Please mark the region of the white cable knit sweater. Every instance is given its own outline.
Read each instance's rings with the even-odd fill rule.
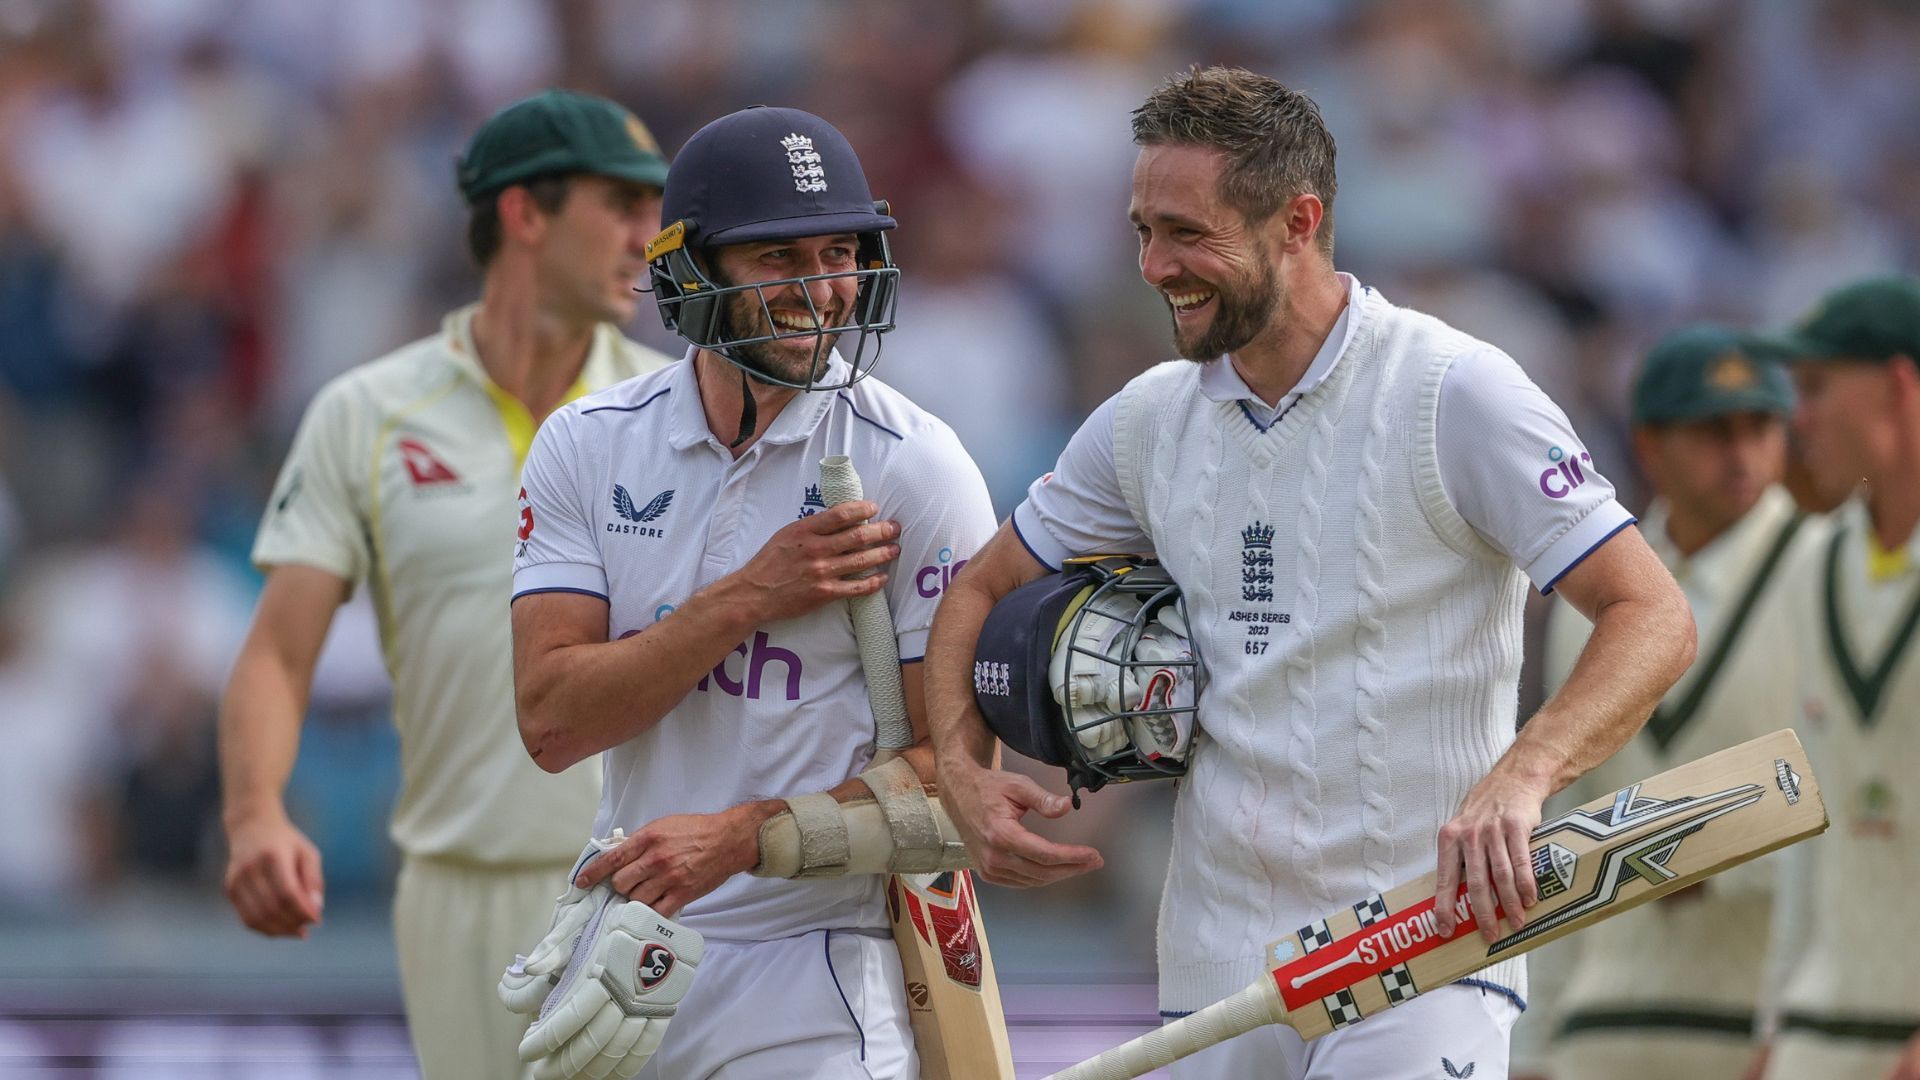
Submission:
[[[1263,433],[1251,425],[1236,403],[1213,402],[1197,391],[1199,364],[1163,363],[1132,381],[1118,399],[1114,430],[1116,466],[1129,508],[1184,591],[1211,682],[1200,703],[1202,735],[1177,800],[1173,852],[1159,920],[1160,1007],[1174,1013],[1195,1010],[1237,991],[1262,974],[1262,946],[1339,907],[1434,869],[1437,830],[1514,738],[1525,577],[1480,538],[1448,502],[1437,465],[1435,427],[1441,381],[1453,360],[1483,343],[1365,290],[1350,315],[1358,321],[1351,344],[1333,374]],[[1478,977],[1523,996],[1523,961],[1514,958]]]

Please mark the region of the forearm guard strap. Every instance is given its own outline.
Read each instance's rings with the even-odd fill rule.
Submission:
[[[970,867],[966,850],[954,825],[935,797],[931,797],[906,759],[894,758],[858,775],[873,796],[840,803],[825,792],[786,798],[788,809],[765,822],[759,830],[760,862],[752,871],[756,876],[787,878],[833,877],[852,874],[930,873]]]

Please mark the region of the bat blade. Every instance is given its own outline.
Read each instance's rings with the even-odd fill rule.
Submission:
[[[887,882],[889,916],[906,983],[910,1023],[915,1036],[923,1080],[1014,1080],[1012,1057],[999,990],[971,877],[965,870],[932,875],[896,875]],[[915,742],[907,711],[894,629],[883,592],[850,600],[849,609],[875,720],[876,763],[891,758]],[[863,497],[863,485],[849,458],[837,455],[821,460],[821,495],[828,507]]]
[[[965,870],[932,875],[897,875],[888,882],[889,916],[905,974],[909,1014],[920,1059],[922,1080],[1013,1080],[1012,1055],[998,985],[971,878]]]
[[[1354,1023],[1489,966],[1826,829],[1828,816],[1803,748],[1791,730],[1781,730],[1670,770],[1542,823],[1533,833],[1530,856],[1540,900],[1527,914],[1527,925],[1488,943],[1478,934],[1473,908],[1463,885],[1454,899],[1457,927],[1443,937],[1434,923],[1434,874],[1422,877],[1328,915],[1269,946],[1270,975],[1232,997],[1054,1076],[1068,1080],[1120,1080],[1142,1074],[1264,1023],[1285,1023],[1309,1039]]]

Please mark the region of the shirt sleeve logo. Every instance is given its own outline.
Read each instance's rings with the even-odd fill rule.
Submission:
[[[289,506],[301,490],[303,477],[301,469],[297,467],[291,471],[286,487],[274,503],[274,511],[276,515],[285,513]]]
[[[940,596],[951,584],[954,578],[969,560],[955,560],[955,553],[952,547],[944,547],[938,552],[936,564],[921,567],[915,577],[916,592],[920,597],[931,599]]]
[[[529,497],[524,486],[519,489],[518,498],[520,524],[517,533],[518,539],[523,542],[528,541],[534,531],[535,521]]]
[[[1568,496],[1589,479],[1581,467],[1583,462],[1591,466],[1591,455],[1582,450],[1576,456],[1567,452],[1557,445],[1548,450],[1549,467],[1540,474],[1538,483],[1541,491],[1550,498],[1558,500]]]

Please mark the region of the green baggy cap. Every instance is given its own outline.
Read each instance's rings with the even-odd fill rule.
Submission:
[[[1743,412],[1786,414],[1793,409],[1794,397],[1790,379],[1778,364],[1751,356],[1737,333],[1721,325],[1699,324],[1681,329],[1660,340],[1649,352],[1635,381],[1632,398],[1632,422],[1636,424],[1669,423],[1702,420]]]
[[[1920,279],[1907,276],[1888,276],[1854,282],[1829,293],[1795,329],[1784,334],[1753,337],[1748,344],[1758,353],[1787,362],[1842,360],[1883,362],[1904,355],[1920,363]]]
[[[552,88],[505,107],[479,128],[457,166],[458,187],[469,204],[477,203],[511,185],[551,174],[592,173],[664,188],[669,164],[648,128],[633,113],[605,98]]]

